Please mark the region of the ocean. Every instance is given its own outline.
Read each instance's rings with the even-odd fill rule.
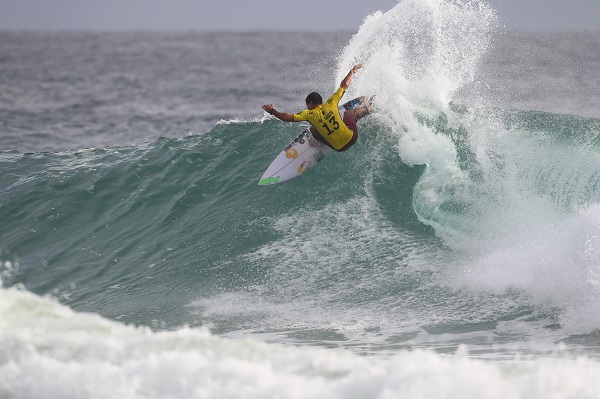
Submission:
[[[509,32],[485,1],[404,0],[392,9],[368,16],[358,31],[345,32],[0,32],[0,398],[600,398],[600,32]],[[345,98],[375,94],[375,112],[359,122],[360,139],[348,152],[332,154],[300,178],[264,188],[257,183],[270,162],[303,128],[302,124],[284,123],[262,112],[261,105],[272,102],[279,111],[299,112],[309,91],[331,94],[352,65],[363,62]]]

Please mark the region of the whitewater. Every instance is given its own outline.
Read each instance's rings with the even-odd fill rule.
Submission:
[[[505,33],[495,11],[483,0],[402,0],[393,8],[367,16],[357,32],[280,33],[274,47],[271,33],[138,32],[134,33],[54,33],[0,32],[0,283],[0,398],[414,398],[600,398],[600,123],[598,79],[600,34],[592,33]],[[299,112],[308,91],[332,92],[355,63],[364,63],[345,96],[375,95],[377,111],[359,123],[360,140],[345,154],[332,154],[300,178],[267,188],[256,185],[263,171],[303,126],[283,123],[260,111],[267,102],[286,112]]]

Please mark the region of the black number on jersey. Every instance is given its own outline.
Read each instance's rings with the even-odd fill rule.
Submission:
[[[329,121],[333,126],[334,130],[332,131],[326,123],[323,123],[322,126],[327,130],[328,134],[329,135],[333,134],[336,130],[338,130],[340,126],[336,119],[335,120],[335,116],[332,115],[329,119]]]

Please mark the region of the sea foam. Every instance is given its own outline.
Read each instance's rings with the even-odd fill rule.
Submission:
[[[428,351],[402,351],[390,357],[364,357],[342,350],[282,346],[246,339],[230,339],[213,336],[205,329],[184,328],[174,331],[152,331],[147,328],[124,325],[93,314],[77,313],[51,299],[38,297],[22,289],[0,289],[0,396],[4,398],[152,398],[156,397],[181,398],[367,398],[426,397],[451,398],[599,398],[600,394],[597,382],[600,377],[600,364],[587,358],[568,359],[551,357],[516,361],[486,362],[468,357],[466,347],[452,355],[444,356]]]

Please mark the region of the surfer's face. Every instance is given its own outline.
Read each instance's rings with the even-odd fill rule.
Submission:
[[[310,110],[311,110],[317,107],[318,106],[314,103],[310,101],[308,102],[306,102],[307,109]]]

